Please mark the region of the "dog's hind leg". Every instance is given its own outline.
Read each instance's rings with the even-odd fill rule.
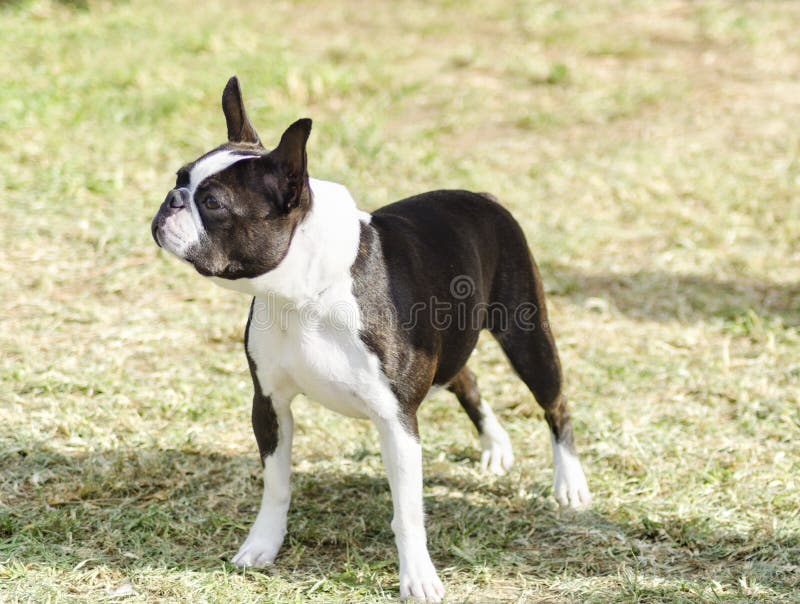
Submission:
[[[543,289],[537,269],[531,258],[532,274],[530,280],[520,279],[512,283],[508,282],[500,300],[510,312],[511,320],[490,325],[490,329],[509,359],[514,369],[531,391],[545,413],[545,418],[550,428],[554,468],[554,495],[561,505],[577,508],[588,505],[591,500],[587,482],[574,446],[571,420],[566,400],[562,393],[562,372],[558,353],[548,320]]]
[[[488,404],[481,398],[475,374],[464,366],[454,379],[449,383],[448,388],[457,398],[477,429],[482,448],[481,463],[482,468],[498,475],[504,474],[511,466],[514,460],[511,443],[508,434],[500,425]]]

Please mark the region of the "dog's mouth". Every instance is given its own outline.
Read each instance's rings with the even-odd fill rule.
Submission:
[[[185,259],[185,251],[189,244],[184,233],[177,231],[165,222],[163,218],[156,216],[151,225],[151,233],[154,240],[158,247],[181,259]]]

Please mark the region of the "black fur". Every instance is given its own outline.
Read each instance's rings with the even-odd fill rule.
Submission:
[[[479,434],[483,434],[483,425],[484,415],[480,408],[480,393],[477,384],[477,379],[473,372],[464,366],[457,376],[452,380],[448,386],[448,390],[454,394],[473,423]]]
[[[359,252],[352,270],[354,289],[363,317],[362,340],[378,357],[400,405],[401,418],[411,433],[418,436],[416,411],[432,385],[451,384],[463,370],[482,329],[489,329],[500,343],[514,367],[544,409],[553,433],[561,440],[570,436],[569,417],[561,393],[561,368],[555,343],[550,332],[541,280],[521,229],[510,213],[490,196],[463,191],[440,190],[418,195],[386,206],[373,213],[371,223],[362,227]],[[480,431],[479,399],[474,392],[463,398],[462,404]],[[520,311],[525,310],[526,325],[520,326]]]
[[[254,300],[251,305],[244,334],[244,345],[254,390],[253,403],[251,413],[251,420],[252,426],[259,450],[259,456],[263,467],[265,458],[273,453],[277,448],[279,433],[277,417],[270,397],[264,395],[256,372],[256,365],[248,350],[247,345],[249,330],[253,317]]]
[[[222,106],[226,121],[229,142],[242,143],[248,143],[260,146],[261,142],[255,129],[252,125],[245,109],[237,76],[233,76],[228,81],[222,95]]]

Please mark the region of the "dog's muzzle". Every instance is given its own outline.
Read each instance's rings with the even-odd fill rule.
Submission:
[[[175,188],[169,192],[155,216],[151,224],[151,232],[154,240],[159,247],[162,247],[161,243],[158,238],[158,231],[160,226],[162,227],[167,217],[185,208],[188,206],[191,194],[187,188]]]

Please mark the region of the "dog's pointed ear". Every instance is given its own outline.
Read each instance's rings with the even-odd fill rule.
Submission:
[[[312,125],[312,120],[308,118],[302,118],[290,125],[283,134],[279,144],[273,152],[275,158],[290,167],[292,171],[298,174],[303,175],[307,174],[306,157],[306,144],[309,137]]]
[[[286,192],[285,205],[286,210],[299,206],[308,198],[308,182],[306,144],[309,137],[312,125],[312,119],[304,118],[291,124],[283,134],[279,144],[269,156],[280,164],[286,177],[288,188]]]
[[[234,76],[229,79],[222,94],[222,107],[226,121],[229,142],[248,143],[260,145],[261,142],[257,133],[248,118],[244,105],[238,78]]]

